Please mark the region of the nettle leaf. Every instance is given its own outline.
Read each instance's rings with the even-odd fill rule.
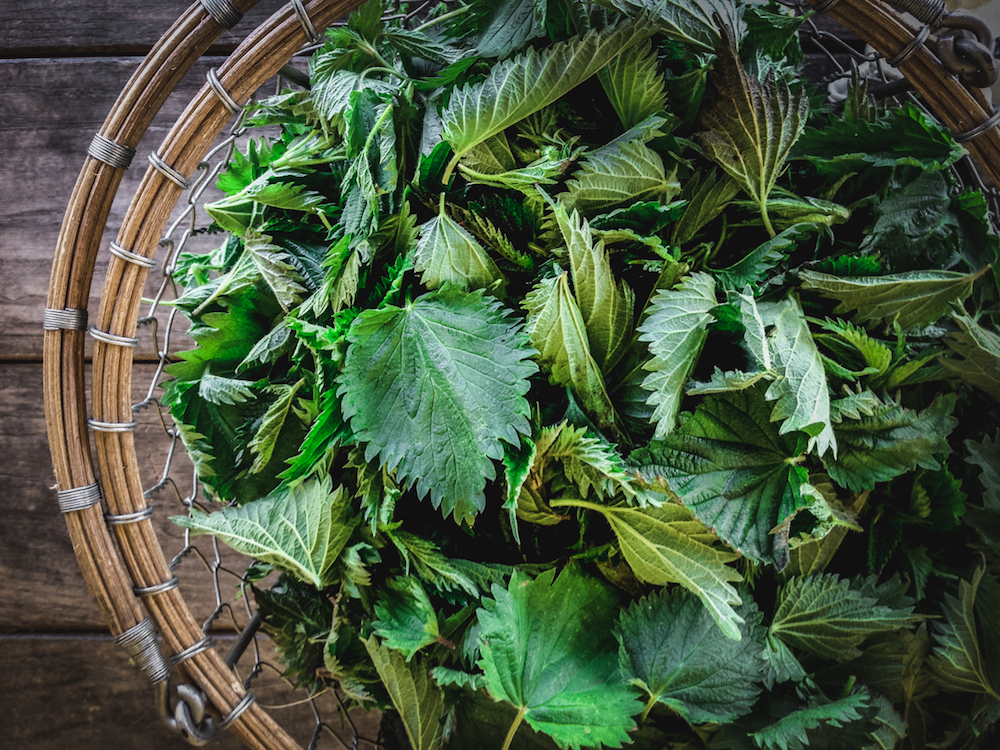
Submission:
[[[553,568],[533,580],[516,571],[507,589],[493,585],[493,599],[483,599],[484,608],[478,611],[482,657],[479,663],[485,674],[488,689],[493,698],[511,703],[530,726],[551,736],[562,747],[618,747],[629,741],[628,732],[636,726],[632,716],[642,708],[619,673],[617,649],[613,632],[618,597],[610,587],[582,573],[578,567],[569,567],[557,577]]]
[[[976,273],[968,274],[944,271],[914,271],[889,275],[846,278],[813,271],[801,271],[799,275],[803,289],[813,290],[840,303],[833,312],[857,311],[854,318],[859,323],[878,321],[887,324],[897,323],[902,329],[931,325],[951,310],[952,304],[963,300],[971,293],[974,282],[988,269],[984,269]]]
[[[717,170],[713,169],[709,173],[697,172],[685,182],[680,197],[688,201],[683,214],[672,230],[672,242],[677,245],[682,245],[692,240],[702,228],[718,216],[739,192],[739,184],[727,174],[717,175]]]
[[[170,518],[175,524],[192,531],[192,535],[209,534],[218,538],[237,551],[287,571],[297,578],[318,588],[331,584],[329,573],[359,520],[349,517],[350,499],[341,486],[332,491],[332,480],[327,476],[308,480],[293,488],[277,490],[269,496],[240,507],[230,507],[207,514]]]
[[[200,379],[198,386],[198,395],[205,400],[216,405],[234,405],[257,399],[257,392],[253,389],[254,381],[250,381],[212,375],[207,369]]]
[[[443,113],[443,137],[455,152],[454,163],[474,146],[555,101],[597,72],[613,58],[648,37],[654,31],[648,21],[641,19],[598,31],[592,31],[581,37],[553,44],[541,52],[531,49],[520,55],[498,63],[482,83],[464,86],[452,93],[448,106]]]
[[[663,78],[658,71],[657,58],[649,41],[633,47],[617,57],[599,72],[599,79],[623,125],[627,129],[638,124],[648,117],[666,108],[666,93],[664,89]]]
[[[952,415],[956,401],[955,393],[936,397],[928,407],[919,413],[903,407],[891,399],[883,402],[859,419],[848,419],[834,426],[840,452],[834,457],[827,455],[823,460],[827,471],[837,483],[853,491],[872,490],[877,482],[884,482],[919,467],[937,470],[940,466],[934,456],[951,451],[946,438],[959,422]]]
[[[835,574],[819,574],[790,580],[779,590],[777,603],[769,634],[791,645],[823,658],[838,661],[859,657],[861,652],[858,646],[873,633],[894,631],[909,627],[919,618],[913,615],[913,599],[905,597],[884,601],[873,579],[852,581],[840,578]]]
[[[807,95],[803,89],[792,90],[784,80],[779,79],[774,69],[769,69],[762,81],[752,77],[744,70],[730,31],[724,28],[718,66],[712,73],[719,99],[701,115],[701,123],[707,130],[698,134],[698,138],[711,158],[738,182],[758,206],[768,232],[775,235],[768,216],[767,199],[785,165],[786,158],[805,124],[809,106]]]
[[[499,303],[478,292],[468,293],[447,285],[401,308],[392,306],[361,312],[348,333],[349,345],[338,389],[343,411],[359,441],[368,442],[365,457],[368,462],[378,456],[381,464],[396,473],[398,482],[415,481],[419,497],[431,496],[432,505],[469,523],[485,507],[484,484],[495,477],[494,461],[503,457],[502,441],[519,446],[521,434],[529,434],[527,393],[528,379],[538,369],[529,359],[532,353],[523,334]]]
[[[633,333],[634,293],[625,281],[617,278],[611,267],[609,253],[601,240],[595,243],[589,224],[575,210],[571,216],[561,204],[554,204],[554,213],[568,251],[575,296],[586,329],[591,355],[604,373],[608,373],[619,361],[628,347]]]
[[[576,506],[599,512],[607,519],[617,537],[622,553],[637,577],[648,583],[663,586],[669,583],[679,583],[698,597],[726,637],[737,640],[742,636],[739,626],[744,620],[732,606],[743,602],[731,583],[743,581],[740,574],[726,564],[739,558],[738,554],[712,545],[716,540],[715,534],[694,517],[689,509],[673,503],[666,503],[659,507],[636,508],[604,506],[576,500],[552,502],[553,507]]]
[[[995,401],[1000,401],[1000,335],[983,327],[970,317],[957,314],[954,318],[963,331],[952,335],[945,341],[949,346],[961,359],[951,358],[941,358],[940,362],[949,370],[965,381],[977,387],[992,397]]]
[[[449,282],[469,291],[491,287],[496,282],[500,282],[496,290],[501,297],[506,278],[484,248],[463,228],[447,215],[444,206],[444,194],[442,194],[439,214],[420,227],[420,238],[413,252],[414,269],[422,274],[421,281],[427,288],[436,289]]]
[[[767,750],[803,750],[816,744],[816,740],[822,737],[828,737],[835,742],[846,743],[834,746],[845,747],[858,747],[852,741],[868,739],[871,724],[865,719],[872,697],[863,686],[855,692],[833,701],[818,698],[782,717],[776,722],[765,728],[750,734],[757,747]],[[857,722],[861,737],[834,737],[841,732],[850,734]]]
[[[1000,544],[1000,435],[995,434],[992,438],[987,434],[980,443],[970,440],[965,441],[965,447],[968,452],[966,461],[980,469],[979,480],[983,488],[983,508],[968,506],[964,515],[988,544]]]
[[[568,191],[559,196],[561,203],[569,209],[576,209],[586,214],[598,213],[623,204],[629,204],[639,201],[658,201],[663,205],[680,192],[680,184],[676,178],[676,167],[667,173],[662,157],[639,139],[622,142],[615,142],[587,154],[580,167],[566,184]]]
[[[656,439],[663,438],[673,430],[683,395],[683,389],[697,361],[707,337],[707,326],[713,320],[711,312],[717,305],[714,280],[707,274],[699,272],[682,279],[673,289],[662,289],[652,298],[646,318],[638,328],[640,342],[648,343],[651,359],[642,366],[651,373],[642,381],[642,387],[651,392],[647,403],[655,408],[652,418],[656,423]]]
[[[629,459],[641,477],[654,484],[664,483],[697,518],[714,530],[722,540],[749,558],[773,563],[780,571],[788,562],[788,528],[783,523],[808,503],[801,494],[800,487],[807,478],[806,470],[799,465],[800,445],[790,436],[781,436],[770,420],[770,411],[759,386],[740,391],[708,396],[698,406],[695,412],[682,414],[677,429],[663,440],[633,452]]]
[[[624,471],[623,462],[612,445],[596,437],[585,427],[577,428],[564,421],[558,424],[542,428],[534,437],[532,442],[531,459],[522,487],[543,495],[545,485],[554,475],[575,486],[580,498],[585,499],[592,496],[592,489],[598,498],[613,497],[620,492],[628,499],[635,498],[636,492],[632,476]]]
[[[286,312],[299,303],[308,293],[298,270],[288,261],[289,257],[284,249],[272,243],[272,237],[268,235],[249,233],[244,240],[244,252],[252,261],[257,271],[274,294],[279,303]]]
[[[380,589],[379,597],[375,605],[375,620],[372,624],[376,634],[382,638],[384,647],[403,652],[408,663],[419,650],[436,642],[440,635],[437,615],[426,592],[418,581],[409,575],[388,580]]]
[[[248,445],[251,454],[255,459],[248,473],[253,474],[261,472],[271,459],[281,432],[297,392],[306,382],[302,379],[292,386],[281,384],[269,385],[269,390],[276,395],[275,400],[270,404],[261,421],[260,425]]]
[[[569,283],[569,271],[558,276],[542,279],[524,299],[522,304],[527,313],[526,329],[532,346],[538,351],[536,360],[543,371],[548,372],[550,383],[572,388],[584,407],[601,428],[614,425],[615,412],[606,388],[600,368],[591,353],[584,320]]]
[[[749,285],[756,287],[773,274],[770,272],[798,247],[799,243],[815,232],[815,226],[808,224],[797,224],[783,230],[775,236],[767,240],[731,266],[721,269],[708,269],[721,289],[730,290],[740,290]]]
[[[779,435],[800,430],[810,436],[809,447],[821,455],[832,449],[833,455],[837,454],[837,442],[831,422],[829,390],[823,362],[798,303],[793,299],[786,299],[774,319],[774,328],[767,336],[767,347],[773,360],[774,367],[781,376],[772,383],[766,393],[767,400],[776,400],[771,416],[772,421],[782,420]]]
[[[527,42],[545,34],[546,3],[539,0],[506,0],[502,2],[484,2],[470,3],[470,11],[456,18],[446,33],[450,36],[464,36],[466,45],[475,48],[480,56],[498,58],[506,57],[522,48]]]
[[[633,16],[642,12],[650,13],[657,24],[657,30],[670,38],[684,42],[702,51],[713,52],[722,40],[714,17],[718,14],[729,29],[735,29],[739,39],[744,28],[741,9],[735,3],[723,0],[602,0],[601,4]]]
[[[431,677],[427,666],[418,661],[409,663],[397,652],[379,645],[374,635],[363,641],[366,649],[404,725],[413,750],[439,750],[443,740],[445,710],[445,694]]]
[[[751,711],[761,689],[763,639],[762,616],[752,599],[737,609],[744,622],[739,625],[741,639],[735,640],[725,637],[715,625],[710,614],[691,593],[680,590],[661,590],[635,602],[622,613],[616,632],[620,645],[620,659],[624,675],[649,696],[648,707],[658,701],[668,706],[690,723],[729,722]]]
[[[936,646],[930,664],[941,685],[948,691],[986,693],[996,700],[1000,700],[1000,686],[993,680],[999,675],[990,675],[985,660],[975,617],[975,607],[978,589],[985,573],[985,568],[979,568],[973,575],[971,583],[960,579],[957,598],[945,593],[944,611],[946,622],[934,622]],[[995,611],[988,616],[992,618],[996,616]]]

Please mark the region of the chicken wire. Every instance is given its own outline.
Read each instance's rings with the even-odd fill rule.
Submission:
[[[158,425],[162,432],[163,471],[143,493],[148,500],[167,498],[187,515],[202,504],[202,488],[190,461],[180,460],[184,450],[179,431],[159,399],[166,365],[176,360],[173,353],[190,347],[190,340],[176,327],[178,309],[167,304],[182,293],[174,276],[179,258],[192,238],[203,237],[210,222],[203,215],[204,194],[232,157],[235,149],[246,138],[243,114],[235,120],[227,135],[205,155],[181,202],[179,212],[159,242],[165,253],[161,266],[162,278],[146,302],[146,313],[139,320],[139,334],[155,344],[156,366],[142,400],[132,405],[133,412]],[[241,661],[238,647],[231,650],[226,662],[234,668],[247,691],[266,673],[281,676],[281,667],[265,658],[257,632],[261,618],[254,613],[245,575],[226,565],[219,540],[211,538],[208,552],[192,543],[190,530],[183,530],[182,545],[168,565],[175,572],[185,561],[196,560],[204,569],[201,586],[212,589],[215,606],[201,625],[206,638],[228,627],[243,634],[236,643],[250,651]],[[812,7],[804,2],[782,2],[793,14],[808,15],[800,30],[808,76],[814,83],[827,86],[833,98],[853,79],[866,78],[871,92],[922,105],[884,58],[829,18],[812,13]],[[329,691],[332,706],[321,706],[317,695],[297,699],[289,690],[288,706],[308,701],[314,722],[307,747],[312,750],[326,737],[325,746],[387,750],[382,731],[370,738],[356,725],[336,691]],[[988,201],[995,230],[1000,212],[1000,191],[985,183],[967,156],[952,167],[961,192],[967,186],[981,189]],[[384,20],[418,20],[441,2],[429,0],[404,14],[398,5]],[[334,709],[340,716],[341,732],[337,733],[327,714]],[[318,47],[312,45],[298,54],[305,56]],[[281,707],[263,704],[266,709]]]

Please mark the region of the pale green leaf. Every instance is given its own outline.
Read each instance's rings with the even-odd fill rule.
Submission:
[[[418,661],[407,663],[399,653],[379,645],[374,635],[363,641],[367,652],[389,694],[391,701],[401,717],[413,750],[438,750],[442,744],[445,716],[445,698],[443,690],[434,682],[427,667]]]
[[[643,201],[654,201],[664,204],[679,193],[680,185],[676,177],[676,166],[667,173],[662,157],[639,139],[622,142],[614,142],[588,154],[566,185],[568,191],[559,196],[561,202],[569,209],[575,209],[587,214],[605,211],[611,208]]]
[[[596,511],[605,516],[615,533],[625,559],[639,579],[651,584],[663,586],[669,583],[679,583],[698,597],[727,638],[739,640],[741,636],[739,625],[744,620],[732,606],[743,602],[731,583],[743,580],[738,572],[726,564],[739,558],[738,553],[712,546],[716,536],[686,508],[675,503],[666,503],[659,507],[636,508],[609,507],[576,500],[555,502],[552,507],[573,506]]]
[[[531,727],[552,736],[561,747],[618,747],[629,741],[628,732],[636,725],[632,717],[642,708],[619,674],[617,648],[612,630],[617,612],[617,596],[611,588],[581,572],[578,567],[569,567],[557,577],[553,568],[533,580],[515,571],[508,589],[493,585],[493,599],[486,599],[478,612],[482,658],[479,664],[485,674],[488,690],[494,699],[512,703]]]
[[[763,371],[769,371],[773,366],[770,347],[766,332],[767,325],[757,305],[751,290],[747,287],[744,291],[736,295],[738,302],[741,321],[744,327],[744,342],[752,358]]]
[[[568,41],[555,43],[540,52],[530,48],[522,54],[496,64],[483,83],[467,85],[453,92],[447,108],[443,111],[443,137],[452,147],[456,161],[473,147],[555,101],[593,75],[617,55],[648,37],[654,30],[647,20],[642,19],[586,34]]]
[[[633,127],[648,117],[666,108],[666,93],[664,89],[663,78],[657,67],[657,58],[649,41],[631,48],[613,60],[598,73],[600,81],[622,123],[626,129]]]
[[[663,589],[635,602],[622,612],[616,632],[621,648],[620,658],[624,674],[649,695],[650,702],[658,701],[670,707],[690,723],[729,722],[750,711],[760,691],[761,674],[764,664],[761,654],[764,647],[761,614],[752,599],[736,610],[744,622],[739,625],[740,640],[726,638],[715,625],[710,614],[691,593],[677,589],[670,591]]]
[[[288,352],[294,342],[291,334],[291,330],[284,320],[280,320],[264,337],[260,338],[236,369],[237,373],[256,366],[270,364],[276,361],[279,357]]]
[[[739,184],[726,173],[719,177],[714,169],[708,173],[697,172],[685,182],[680,197],[688,201],[683,214],[672,230],[672,242],[677,245],[682,245],[692,240],[702,228],[718,216],[733,199],[739,191]]]
[[[687,43],[702,51],[713,52],[721,41],[718,24],[715,19],[717,13],[729,28],[737,30],[737,36],[741,36],[744,27],[742,20],[742,10],[733,0],[602,0],[601,4],[606,5],[629,15],[635,15],[641,12],[648,12],[654,19],[660,32],[673,39]]]
[[[817,700],[782,717],[776,722],[750,735],[757,746],[765,750],[806,750],[811,744],[810,731],[827,736],[833,731],[855,722],[864,723],[865,715],[860,712],[868,708],[871,696],[863,687],[856,692],[833,701]]]
[[[234,405],[256,399],[257,395],[253,389],[254,381],[223,377],[213,375],[210,371],[206,370],[199,380],[198,387],[198,393],[201,398],[216,405]]]
[[[986,434],[981,442],[966,440],[965,447],[968,453],[966,461],[980,469],[979,481],[983,488],[983,507],[968,506],[966,510],[966,520],[974,526],[986,542],[993,545],[1000,544],[1000,435],[994,434],[993,438]]]
[[[515,168],[500,172],[482,172],[467,163],[468,157],[459,166],[459,170],[469,183],[488,185],[503,189],[518,190],[533,196],[538,186],[554,184],[562,175],[567,161],[556,149],[551,152],[544,153],[541,157],[521,168]]]
[[[915,271],[881,276],[843,277],[812,271],[802,271],[799,275],[803,289],[813,290],[840,303],[833,312],[856,311],[855,320],[860,323],[875,321],[889,325],[895,322],[903,329],[926,326],[936,322],[951,310],[952,304],[963,300],[972,292],[973,282],[989,269],[984,269],[976,273],[968,274],[946,271]]]
[[[717,101],[701,115],[701,123],[707,130],[697,135],[711,158],[740,184],[758,206],[769,234],[774,235],[767,213],[767,199],[784,167],[788,154],[804,127],[809,106],[807,95],[803,89],[792,90],[771,68],[762,81],[751,76],[744,69],[730,31],[726,30],[719,54],[718,63],[711,76],[718,92]]]
[[[779,590],[777,603],[769,634],[782,640],[790,645],[826,659],[841,661],[860,656],[859,645],[871,634],[908,628],[918,619],[913,613],[913,600],[905,597],[884,604],[872,582],[852,581],[840,578],[835,574],[820,574],[790,580]]]
[[[766,372],[760,372],[746,373],[738,370],[724,372],[716,367],[709,381],[690,381],[683,386],[686,395],[704,395],[744,390],[753,386],[765,378],[772,378],[773,374]]]
[[[996,401],[1000,402],[1000,335],[980,325],[970,317],[956,314],[955,318],[963,332],[953,334],[945,341],[960,358],[941,358],[940,362],[949,370],[967,382],[977,387],[992,397]]]
[[[595,242],[588,223],[575,210],[571,216],[561,204],[555,203],[554,213],[568,251],[575,297],[584,322],[591,354],[603,373],[608,373],[625,353],[633,335],[634,295],[631,288],[612,271],[609,254],[602,241]]]
[[[306,296],[307,291],[296,268],[288,262],[289,255],[281,248],[271,243],[272,237],[268,235],[251,233],[246,236],[244,243],[244,251],[249,256],[260,275],[274,294],[279,303],[286,312],[299,303]]]
[[[290,572],[297,578],[318,588],[328,586],[331,567],[340,555],[358,521],[349,517],[350,499],[341,486],[331,492],[332,480],[327,476],[321,479],[311,478],[290,489],[279,489],[270,495],[243,506],[229,507],[212,513],[170,518],[178,525],[191,530],[193,535],[212,534],[237,551]]]
[[[383,647],[403,652],[408,663],[419,650],[436,642],[440,634],[437,614],[427,594],[417,580],[411,576],[402,576],[387,581],[380,588],[379,597],[375,605],[375,619],[372,624],[376,634],[383,639]]]
[[[292,386],[282,384],[270,385],[269,390],[276,395],[276,399],[270,404],[248,446],[250,453],[255,459],[249,470],[250,475],[261,472],[270,460],[294,399],[298,391],[304,384],[305,380],[300,380]]]
[[[707,326],[712,320],[711,312],[717,305],[714,280],[707,274],[698,272],[681,280],[674,289],[662,289],[652,298],[646,318],[638,328],[640,342],[648,343],[651,359],[642,366],[651,373],[642,381],[642,387],[651,392],[647,403],[655,408],[652,419],[656,424],[656,438],[662,438],[673,430],[683,395],[683,389],[696,363],[707,336]]]
[[[779,434],[800,430],[810,436],[809,447],[822,456],[830,449],[835,457],[837,453],[836,439],[831,423],[829,389],[822,360],[798,303],[792,298],[781,303],[780,310],[774,320],[774,327],[767,339],[767,347],[773,357],[775,369],[781,376],[772,383],[766,393],[767,400],[776,400],[771,416],[772,421],[782,420]]]
[[[471,148],[463,158],[462,166],[487,175],[496,175],[516,169],[517,164],[506,135],[502,131]]]
[[[547,372],[552,383],[572,388],[584,407],[600,427],[607,427],[614,423],[615,413],[599,367],[591,354],[585,322],[569,285],[569,271],[557,276],[541,280],[522,302],[528,315],[526,328],[531,344],[538,352],[536,360],[543,371]]]
[[[349,345],[339,381],[343,412],[359,441],[366,442],[366,461],[379,457],[380,464],[395,472],[398,482],[412,481],[420,498],[430,494],[433,505],[461,520],[471,521],[485,505],[485,482],[496,477],[494,461],[503,457],[502,441],[518,446],[521,434],[528,434],[528,379],[538,368],[528,359],[532,353],[523,334],[504,308],[481,292],[467,293],[447,285],[400,308],[391,306],[361,313],[348,332]]]
[[[422,284],[431,289],[436,289],[448,282],[468,291],[489,288],[496,282],[500,282],[497,291],[501,296],[506,280],[496,264],[481,245],[463,228],[446,214],[444,207],[444,196],[442,193],[440,213],[420,227],[420,237],[413,254],[414,268],[421,273]]]

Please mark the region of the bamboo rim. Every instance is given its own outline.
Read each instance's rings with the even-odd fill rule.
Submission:
[[[171,654],[197,645],[204,636],[177,587],[139,599],[133,591],[169,582],[172,576],[149,518],[108,528],[101,504],[63,514],[85,581],[113,635],[129,630],[149,615]],[[88,431],[84,374],[84,331],[63,329],[44,330],[43,385],[48,438],[59,491],[67,491],[97,482]],[[177,83],[225,28],[196,1],[159,40],[126,85],[99,133],[122,146],[134,148]],[[87,155],[66,211],[55,254],[47,302],[48,309],[86,310],[101,238],[123,171]],[[245,101],[308,40],[294,9],[289,4],[252,32],[217,71],[217,83],[237,102]],[[898,67],[946,126],[963,134],[990,120],[994,111],[981,91],[967,88],[946,71],[925,43]],[[232,115],[226,101],[207,83],[194,97],[155,153],[182,177],[191,174]],[[150,165],[133,199],[116,241],[120,247],[145,258],[153,258],[171,212],[183,188],[161,170]],[[125,431],[98,431],[94,440],[103,497],[112,516],[139,513],[146,508],[132,433]],[[907,48],[918,32],[891,8],[875,0],[808,0],[812,5],[827,4],[829,14],[889,59]],[[108,423],[129,423],[131,416],[132,348],[97,339],[93,357],[93,419]],[[135,333],[148,268],[115,255],[110,261],[96,321],[96,330],[127,339]],[[200,688],[220,716],[227,716],[247,697],[242,685],[213,650],[199,652],[180,667],[186,679]],[[228,726],[247,747],[292,749],[300,746],[255,702]],[[1000,186],[1000,132],[994,127],[965,144],[983,174]],[[308,16],[320,31],[359,5],[361,0],[310,0],[304,3]],[[258,0],[232,0],[240,12],[249,10]]]

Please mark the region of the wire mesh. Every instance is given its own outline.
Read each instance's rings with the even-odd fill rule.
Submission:
[[[185,512],[205,509],[199,480],[191,463],[185,460],[179,432],[158,397],[164,381],[164,369],[188,340],[177,328],[177,309],[167,304],[182,293],[174,276],[180,256],[193,238],[204,237],[209,222],[201,217],[205,194],[233,156],[234,151],[246,134],[243,111],[235,120],[227,134],[203,159],[174,219],[159,243],[166,250],[161,266],[162,278],[146,302],[146,314],[139,319],[139,333],[156,343],[156,366],[142,399],[133,405],[133,412],[158,425],[164,437],[162,471],[143,493],[147,499],[168,497]],[[867,79],[871,92],[913,102],[934,119],[881,56],[826,16],[815,15],[807,2],[791,0],[782,3],[791,13],[807,16],[799,31],[806,58],[807,74],[813,82],[833,92],[858,77]],[[255,617],[245,574],[225,563],[222,545],[212,537],[207,552],[192,542],[190,530],[183,530],[182,544],[168,565],[173,572],[192,557],[200,563],[207,575],[205,586],[211,588],[214,606],[201,625],[206,637],[226,629],[242,632]],[[327,690],[330,705],[321,705],[320,695],[292,696],[282,705],[263,703],[264,708],[279,708],[307,703],[313,720],[307,747],[316,749],[325,736],[337,747],[387,749],[381,730],[372,738],[354,721],[337,691]],[[245,689],[249,689],[266,673],[281,676],[283,669],[265,657],[259,635],[249,638],[249,656],[233,666]],[[985,184],[967,156],[953,168],[960,192],[967,186],[982,190],[989,203],[995,230],[1000,216],[1000,190]],[[439,0],[427,0],[402,11],[399,4],[384,20],[416,21],[424,18],[430,9],[443,5]],[[338,734],[327,713],[332,710],[339,714],[341,730]],[[318,45],[305,48],[298,54],[309,55]],[[276,94],[283,84],[279,77]]]

